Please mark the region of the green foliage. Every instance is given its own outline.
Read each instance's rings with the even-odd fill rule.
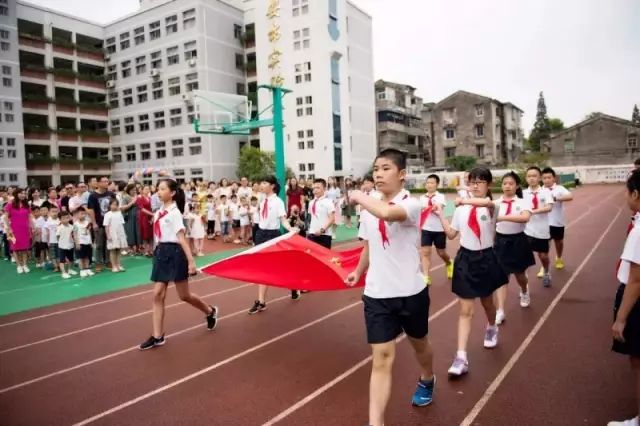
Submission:
[[[556,118],[553,118],[549,119],[549,128],[550,132],[557,132],[561,131],[565,129],[564,122],[560,119]]]
[[[241,149],[238,163],[237,178],[246,177],[252,182],[258,181],[262,178],[269,175],[275,175],[275,154],[272,152],[262,151],[258,148],[250,146],[246,146]],[[289,179],[296,176],[293,170],[287,166],[286,169],[286,178]]]
[[[453,168],[458,171],[463,171],[471,169],[475,166],[477,161],[476,157],[470,156],[455,156],[446,159],[446,165]]]
[[[528,140],[529,148],[535,152],[540,152],[541,141],[547,139],[550,134],[550,126],[543,92],[540,91],[537,108],[536,119],[533,130],[531,132]]]
[[[602,114],[601,112],[593,112],[591,113],[590,113],[585,116],[585,120],[588,120]]]
[[[637,105],[634,105],[632,116],[632,118],[631,120],[633,125],[638,126],[640,127],[640,110],[639,110]]]

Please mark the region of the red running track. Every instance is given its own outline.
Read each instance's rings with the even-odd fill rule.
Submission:
[[[268,311],[251,318],[245,313],[257,294],[256,286],[200,276],[192,289],[220,307],[222,318],[215,332],[206,332],[201,313],[178,301],[173,290],[167,300],[167,345],[144,353],[134,347],[150,334],[150,286],[142,287],[0,318],[0,411],[3,425],[127,424],[304,425],[362,425],[367,421],[369,362],[359,290],[306,294],[301,301],[291,301],[285,291],[272,289]],[[517,285],[511,283],[506,322],[500,329],[500,345],[492,351],[481,348],[485,320],[479,304],[469,347],[470,375],[458,381],[447,381],[446,372],[456,348],[457,307],[440,262],[431,289],[430,337],[435,351],[435,369],[438,379],[433,406],[416,409],[409,404],[419,370],[405,341],[398,344],[392,396],[387,413],[387,424],[431,425],[542,425],[604,424],[614,418],[630,418],[634,408],[632,381],[625,358],[609,352],[612,302],[615,289],[614,265],[621,250],[629,217],[621,186],[582,187],[575,191],[576,200],[566,205],[569,224],[565,250],[566,270],[553,272],[553,287],[545,290],[535,276],[536,268],[531,269],[532,307],[522,310],[517,303]],[[453,241],[448,249],[452,255],[458,244]]]

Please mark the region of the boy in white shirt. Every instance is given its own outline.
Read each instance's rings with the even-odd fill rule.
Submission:
[[[220,222],[220,233],[223,239],[223,242],[227,243],[231,240],[229,239],[230,229],[230,210],[227,201],[226,195],[220,195],[220,202],[216,208],[218,217]]]
[[[554,203],[551,211],[549,214],[550,236],[554,243],[556,250],[556,258],[555,265],[556,269],[563,269],[565,265],[562,256],[563,254],[564,242],[565,220],[563,207],[564,203],[573,200],[573,194],[563,186],[556,183],[556,173],[552,168],[548,167],[542,170],[542,178],[544,187],[550,191],[553,197]]]
[[[549,212],[551,212],[554,201],[551,193],[548,189],[540,187],[542,174],[540,168],[533,166],[527,169],[526,174],[526,179],[529,187],[523,191],[523,198],[527,204],[531,206],[531,217],[525,228],[525,234],[528,236],[532,251],[537,253],[542,266],[537,278],[543,278],[543,286],[550,287],[551,283],[551,279],[549,271],[549,242],[550,238],[549,219]]]
[[[335,204],[325,196],[326,186],[326,181],[323,179],[316,179],[313,184],[313,189],[314,199],[310,201],[308,214],[310,214],[311,219],[307,235],[308,239],[331,250],[332,238],[332,226],[335,222]]]
[[[255,196],[251,196],[251,204],[249,210],[252,228],[251,235],[251,240],[253,244],[255,241],[255,237],[257,233],[260,219],[258,203],[258,198]]]
[[[74,227],[70,223],[71,217],[69,213],[65,211],[60,214],[60,223],[57,227],[56,232],[56,238],[58,242],[60,271],[61,271],[63,279],[69,279],[71,276],[71,268],[74,258]],[[74,275],[76,274],[74,270]]]
[[[215,229],[216,209],[216,205],[212,194],[207,194],[207,201],[205,205],[207,213],[207,240],[215,240]]]
[[[57,229],[60,223],[58,216],[58,211],[57,207],[52,207],[49,211],[49,216],[46,221],[44,231],[45,239],[48,244],[49,254],[49,258],[53,266],[54,273],[59,271],[59,254],[57,234]]]
[[[373,172],[377,188],[383,198],[379,200],[355,190],[351,196],[351,202],[362,205],[361,222],[359,236],[366,242],[357,267],[347,278],[346,284],[352,286],[359,282],[363,274],[367,272],[363,300],[368,342],[371,346],[373,355],[372,371],[370,384],[369,425],[380,426],[384,424],[384,411],[390,397],[393,361],[396,348],[395,340],[404,330],[420,364],[421,374],[412,401],[413,405],[424,406],[432,403],[435,380],[432,364],[432,351],[428,339],[429,293],[420,270],[420,259],[417,244],[419,233],[420,204],[403,188],[406,177],[406,154],[394,149],[385,149],[375,159]]]
[[[238,197],[235,194],[231,196],[231,202],[229,203],[229,207],[231,219],[231,227],[230,240],[232,240],[234,244],[239,244],[242,242],[237,237],[239,233],[240,229],[240,221]]]
[[[421,206],[422,210],[420,219],[421,237],[421,256],[425,285],[431,285],[430,269],[431,261],[431,246],[435,246],[437,254],[445,262],[447,278],[451,279],[453,275],[453,263],[446,251],[446,236],[438,215],[432,214],[434,206],[439,206],[444,210],[447,202],[445,196],[437,191],[440,180],[437,175],[432,174],[427,177],[425,186],[428,193],[420,198]]]
[[[91,232],[91,221],[87,219],[86,210],[81,206],[77,211],[77,217],[74,226],[74,239],[78,257],[80,260],[80,277],[87,277],[95,274],[89,269],[89,260],[93,251]]]
[[[39,268],[44,267],[46,262],[48,251],[48,245],[44,233],[46,221],[48,217],[48,207],[40,207],[38,210],[34,211],[35,223],[35,241],[36,267]]]

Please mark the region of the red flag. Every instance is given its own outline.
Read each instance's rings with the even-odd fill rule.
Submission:
[[[230,279],[291,289],[315,291],[344,290],[351,288],[344,283],[345,277],[357,267],[362,249],[362,247],[341,251],[335,251],[327,249],[296,234],[290,233],[269,241],[226,259],[216,262],[201,269],[204,273]],[[354,287],[364,287],[364,276]]]

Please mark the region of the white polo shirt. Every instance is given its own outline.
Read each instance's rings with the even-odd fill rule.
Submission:
[[[50,218],[48,218],[46,222],[47,240],[46,242],[49,244],[57,244],[58,240],[57,239],[57,230],[59,223],[60,225],[60,220],[58,219],[54,219]]]
[[[556,201],[556,198],[570,194],[570,191],[563,186],[555,184],[550,188],[544,188],[551,191],[552,195],[554,198],[554,202],[552,210],[549,214],[549,225],[556,227],[565,227],[565,220],[563,208],[564,202],[560,201]]]
[[[74,222],[74,230],[78,238],[77,243],[81,245],[92,245],[91,229],[91,225],[92,227],[91,221],[86,217],[84,221],[78,220]]]
[[[549,220],[549,213],[544,213],[540,214],[533,214],[530,219],[525,228],[525,232],[528,236],[539,239],[550,239]],[[554,203],[551,191],[545,188],[539,187],[536,191],[538,198],[538,209],[550,204]],[[523,198],[528,205],[533,209],[533,201],[534,192],[529,188],[523,190]]]
[[[73,233],[74,227],[70,224],[65,225],[61,224],[57,227],[56,236],[58,240],[59,249],[64,250],[70,250],[74,249],[74,244]]]
[[[431,213],[426,219],[421,229],[432,232],[443,232],[444,230],[440,220],[439,216]],[[433,205],[440,205],[443,209],[446,205],[446,200],[445,195],[440,193],[436,191],[433,195],[431,200]],[[420,197],[421,210],[428,208],[429,204],[429,200],[430,196],[427,194]]]
[[[385,223],[386,235],[389,242],[383,247],[382,235],[379,229],[379,219],[367,211],[362,210],[359,237],[369,242],[369,266],[366,278],[364,293],[367,297],[378,298],[408,297],[419,293],[425,288],[424,279],[420,269],[420,258],[417,244],[419,235],[418,227],[421,209],[419,201],[411,197],[408,191],[403,190],[391,201],[407,211],[407,219],[402,222]]]
[[[185,230],[183,216],[174,202],[168,208],[164,207],[157,211],[154,215],[153,224],[155,224],[159,220],[160,225],[161,237],[159,238],[154,234],[155,243],[178,243],[178,232]],[[169,212],[160,219],[159,218],[163,211]]]
[[[272,194],[259,204],[259,228],[265,230],[279,230],[281,225],[281,218],[286,218],[286,211],[284,203],[276,194]],[[265,202],[267,206],[267,211],[266,215],[264,214]]]
[[[495,221],[496,217],[495,210],[492,218],[488,208],[484,207],[478,207],[476,211],[480,232],[480,238],[469,228],[468,223],[469,218],[472,208],[470,205],[462,205],[457,207],[452,218],[451,227],[460,233],[460,245],[469,250],[478,251],[493,247],[495,232]]]
[[[617,277],[619,282],[626,285],[629,281],[630,265],[632,263],[640,264],[640,226],[635,226],[627,237],[622,254],[620,258],[621,262],[618,270]]]
[[[510,235],[518,234],[524,232],[527,223],[517,223],[506,221],[501,221],[496,223],[496,231],[501,234]],[[518,216],[524,211],[531,211],[531,207],[521,198],[516,197],[512,199],[511,211],[509,215]],[[508,208],[508,203],[504,202],[503,197],[495,201],[496,211],[498,216],[505,216]]]
[[[335,204],[325,196],[320,197],[322,198],[315,198],[309,202],[308,212],[311,216],[311,220],[308,232],[310,234],[314,234],[327,224],[330,214],[335,213]],[[332,236],[332,231],[330,226],[329,229],[326,229],[323,235]],[[315,214],[313,213],[314,209],[315,205]]]
[[[256,206],[250,206],[249,211],[251,218],[251,222],[253,225],[257,225],[259,222],[259,208]]]
[[[238,200],[240,201],[243,198],[247,198],[249,201],[252,195],[252,189],[249,187],[239,187],[237,191]]]

